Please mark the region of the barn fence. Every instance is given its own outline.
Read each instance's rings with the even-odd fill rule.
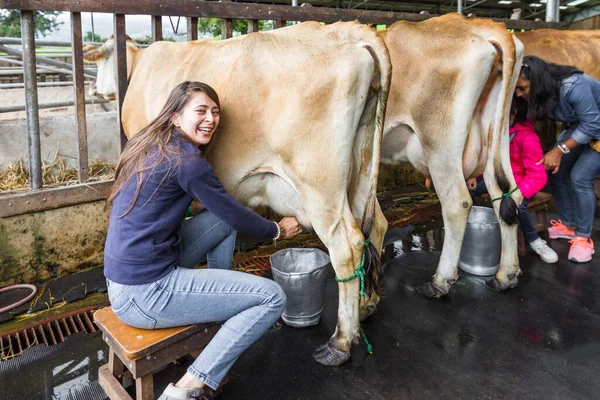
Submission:
[[[232,23],[234,19],[248,19],[248,33],[258,31],[258,20],[272,20],[276,29],[287,25],[287,21],[307,21],[312,20],[328,23],[357,20],[362,23],[387,26],[399,20],[418,22],[433,17],[433,15],[395,12],[337,9],[320,7],[299,7],[250,3],[242,3],[189,0],[152,0],[141,2],[134,0],[111,0],[100,2],[96,0],[81,0],[74,2],[59,0],[0,0],[0,8],[21,10],[21,21],[23,81],[26,105],[20,109],[26,109],[30,189],[23,192],[0,194],[0,217],[7,217],[53,209],[105,199],[113,181],[90,182],[88,175],[89,166],[85,106],[90,100],[85,100],[85,81],[95,75],[95,70],[84,68],[82,45],[82,35],[81,12],[113,13],[118,87],[116,103],[119,132],[115,137],[123,148],[126,140],[120,121],[120,111],[127,88],[125,15],[151,15],[152,41],[162,40],[162,25],[161,16],[181,16],[187,18],[187,40],[198,39],[198,18],[221,18],[223,40],[232,37]],[[59,70],[68,70],[72,76],[78,152],[77,156],[78,184],[61,187],[44,187],[42,180],[42,166],[40,145],[39,110],[52,104],[38,105],[37,87],[44,84],[37,81],[38,64],[39,60]],[[43,41],[35,41],[34,11],[56,11],[71,12],[71,65],[48,57],[43,59],[35,54],[35,43],[43,45]],[[558,24],[538,21],[495,19],[506,24],[509,29],[522,29],[559,28]],[[0,51],[10,54],[18,51],[0,44]]]

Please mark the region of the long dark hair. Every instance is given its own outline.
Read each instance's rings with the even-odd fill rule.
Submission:
[[[157,117],[138,133],[128,140],[122,152],[116,167],[114,183],[107,199],[107,208],[111,207],[116,196],[125,184],[137,174],[137,189],[129,208],[121,216],[127,215],[134,206],[142,187],[144,173],[156,167],[169,155],[178,156],[177,146],[167,146],[172,137],[172,131],[175,126],[171,118],[175,114],[180,114],[190,99],[192,94],[196,92],[203,92],[220,107],[219,97],[213,88],[206,84],[199,82],[186,81],[179,84],[171,91],[165,104]]]
[[[528,98],[528,115],[529,119],[534,120],[546,119],[550,117],[556,109],[560,92],[561,81],[566,78],[575,74],[582,74],[582,71],[572,66],[563,65],[548,63],[536,56],[524,56],[520,77],[530,81],[530,88]]]

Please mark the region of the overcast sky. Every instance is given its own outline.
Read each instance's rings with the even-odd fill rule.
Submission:
[[[151,35],[151,17],[143,15],[126,15],[126,31],[128,35],[135,39]],[[93,13],[94,28],[94,32],[104,38],[110,36],[113,32],[113,14],[105,13]],[[163,37],[172,37],[176,39],[172,25],[177,28],[178,36],[182,40],[186,40],[186,18],[183,17],[179,18],[179,26],[177,27],[178,17],[170,17],[172,24],[167,16],[162,17]],[[64,23],[56,30],[42,39],[52,40],[71,41],[70,17],[69,13],[63,12],[56,20]],[[82,12],[82,31],[84,35],[88,31],[92,31],[91,13]]]

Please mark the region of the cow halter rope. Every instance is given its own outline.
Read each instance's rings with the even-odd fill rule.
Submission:
[[[352,275],[346,278],[341,278],[335,277],[335,280],[342,283],[347,282],[355,278],[360,278],[360,295],[362,299],[366,296],[365,285],[365,275],[366,273],[364,268],[365,260],[365,254],[366,250],[370,244],[370,239],[366,239],[364,246],[363,245],[362,257],[361,261],[356,270]],[[373,354],[373,348],[367,339],[361,324],[359,323],[360,330],[362,338],[367,346],[367,350],[369,354]]]
[[[511,196],[518,188],[519,187],[515,187],[515,188],[508,192],[503,194],[499,197],[492,200],[492,203],[496,201],[500,200],[503,198],[507,198],[511,197]]]

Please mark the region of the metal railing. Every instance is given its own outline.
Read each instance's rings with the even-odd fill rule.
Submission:
[[[25,90],[30,181],[32,190],[25,193],[0,195],[0,217],[4,217],[104,199],[113,181],[88,182],[88,157],[84,83],[85,76],[95,76],[95,71],[83,68],[81,12],[96,12],[113,13],[116,58],[117,62],[117,94],[116,105],[121,147],[126,141],[121,122],[121,109],[127,87],[125,14],[136,14],[151,15],[152,41],[162,40],[162,27],[161,16],[179,15],[187,18],[188,40],[195,40],[198,36],[198,17],[222,18],[222,39],[232,37],[232,19],[248,19],[248,33],[258,31],[258,20],[275,20],[275,28],[285,26],[287,21],[303,21],[314,20],[326,23],[357,20],[365,24],[389,25],[399,20],[420,22],[434,15],[394,12],[338,9],[321,7],[299,7],[249,3],[242,3],[190,0],[150,0],[142,2],[131,0],[103,2],[95,0],[82,0],[71,2],[60,0],[0,0],[0,8],[21,10],[24,81]],[[58,68],[72,70],[78,147],[78,184],[60,188],[42,188],[39,119],[38,112],[41,107],[38,103],[36,73],[37,60]],[[71,12],[71,31],[72,65],[48,58],[36,57],[34,34],[34,11],[56,11]],[[508,28],[523,29],[558,28],[558,24],[533,21],[494,19],[505,23]],[[0,45],[0,50],[12,55],[19,51]]]

